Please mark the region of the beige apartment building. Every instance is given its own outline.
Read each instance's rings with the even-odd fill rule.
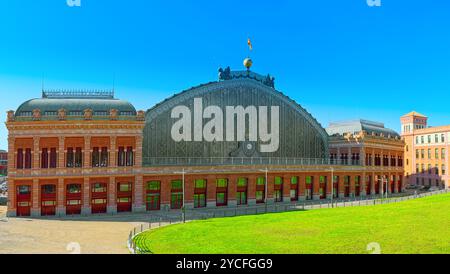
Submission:
[[[401,117],[402,132],[402,136],[405,142],[405,176],[408,183],[412,185],[444,188],[448,188],[450,184],[450,180],[447,169],[449,165],[449,151],[450,125],[433,127],[428,127],[428,117],[419,113],[413,111]]]

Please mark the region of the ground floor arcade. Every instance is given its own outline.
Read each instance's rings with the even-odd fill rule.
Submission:
[[[388,173],[380,172],[334,172],[332,176],[330,172],[270,172],[266,173],[262,172],[218,173],[207,173],[185,174],[184,179],[182,175],[173,173],[163,174],[104,177],[83,177],[14,179],[9,182],[8,216],[38,216],[90,214],[114,214],[120,212],[132,212],[180,210],[184,201],[186,208],[198,208],[231,207],[270,203],[289,203],[297,201],[359,197],[380,195],[386,192],[391,193],[396,193],[404,191],[405,185],[401,172]]]

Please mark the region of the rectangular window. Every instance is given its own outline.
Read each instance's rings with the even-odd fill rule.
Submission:
[[[207,181],[203,179],[198,179],[194,181],[195,188],[198,189],[205,189],[206,187],[206,183]]]
[[[107,167],[108,165],[108,148],[106,147],[102,147],[100,157],[100,166],[103,167]]]
[[[43,148],[42,150],[41,157],[41,168],[43,169],[47,169],[48,167],[48,163],[49,157],[48,150],[47,148]]]
[[[441,159],[446,159],[446,150],[443,148],[441,151]]]
[[[264,195],[264,191],[259,190],[261,191],[256,191],[256,202],[259,203],[264,203],[265,198]]]
[[[171,189],[174,190],[179,190],[183,189],[183,185],[182,180],[173,180],[171,183]]]
[[[25,185],[20,185],[22,186],[18,186],[18,194],[22,195],[26,195],[31,194],[31,186]]]
[[[56,186],[54,185],[43,185],[41,189],[43,194],[55,194],[56,192]]]
[[[428,151],[427,155],[428,153],[428,159],[431,159],[431,149],[428,149],[427,153]]]
[[[441,142],[444,143],[445,143],[445,135],[443,134],[441,134]]]
[[[82,151],[81,147],[77,147],[75,150],[75,167],[78,168],[82,167],[83,166],[82,161],[83,157],[82,156]]]
[[[180,209],[182,208],[183,200],[183,194],[181,193],[172,193],[171,196],[171,209]]]
[[[275,177],[275,183],[273,184],[278,185],[282,185],[283,183],[283,181],[281,177]]]
[[[124,147],[119,147],[118,150],[118,166],[122,166],[121,167],[125,166],[126,162],[125,155],[126,154],[125,151]]]
[[[424,159],[425,159],[425,153],[424,149],[421,149],[421,158]]]
[[[50,151],[50,163],[49,167],[52,168],[56,168],[57,166],[57,153],[56,148],[51,148]]]
[[[46,201],[42,201],[42,206],[54,206],[56,205],[56,201],[52,200],[48,200]]]
[[[23,149],[19,149],[18,148],[17,153],[16,168],[19,169],[23,169],[24,165]]]
[[[100,152],[98,147],[94,147],[93,149],[92,156],[92,167],[99,167],[100,165]]]
[[[239,187],[246,187],[247,185],[247,178],[238,178],[237,185]]]
[[[31,169],[32,167],[32,155],[30,147],[29,149],[28,147],[25,151],[25,169]]]
[[[265,177],[258,177],[257,180],[256,184],[259,185],[265,185]]]
[[[147,182],[147,190],[152,191],[159,191],[161,187],[161,185],[160,181],[149,181],[151,182]]]
[[[228,183],[227,179],[218,179],[217,178],[216,183],[217,188],[226,188],[228,184]]]
[[[130,145],[130,147],[127,147],[126,156],[126,166],[133,166],[134,164],[134,154],[133,149]]]
[[[71,184],[67,185],[67,193],[73,194],[77,193],[81,193],[81,185],[79,184]]]
[[[93,204],[106,204],[107,202],[107,200],[105,199],[92,199],[91,202]]]
[[[66,160],[66,167],[70,168],[74,167],[74,153],[73,148],[69,148],[67,149]]]
[[[435,134],[435,143],[438,143],[439,142],[438,135],[439,134]]]
[[[437,147],[435,150],[435,159],[439,159],[439,150]]]
[[[129,197],[119,197],[121,198],[117,198],[117,203],[129,203],[131,202],[131,198]]]
[[[72,205],[70,206],[77,205],[81,205],[81,200],[77,199],[78,200],[67,200],[67,205]]]
[[[447,166],[443,165],[442,164],[441,175],[445,175],[446,173],[446,167]]]
[[[225,205],[227,201],[226,200],[226,193],[222,192],[218,192],[220,193],[216,193],[216,202],[218,206],[223,205]]]
[[[118,192],[131,192],[132,190],[132,184],[130,183],[119,183],[118,186]]]
[[[194,194],[194,208],[201,208],[206,207],[206,195],[203,193],[199,194]]]
[[[92,192],[95,193],[102,193],[107,192],[107,189],[106,184],[102,183],[94,183],[92,187]]]
[[[237,201],[237,205],[243,205],[247,204],[247,195],[246,191],[238,191],[236,194]]]

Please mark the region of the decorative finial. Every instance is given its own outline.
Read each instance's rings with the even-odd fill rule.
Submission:
[[[253,63],[251,58],[247,57],[246,60],[245,58],[243,63],[244,65],[247,69],[249,71]]]

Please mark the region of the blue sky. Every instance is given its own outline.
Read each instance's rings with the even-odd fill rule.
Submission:
[[[248,55],[247,36],[252,39],[254,49],[251,55],[254,61],[253,70],[258,73],[275,75],[277,88],[301,104],[325,127],[330,121],[363,118],[384,122],[389,127],[399,131],[399,116],[414,109],[429,116],[431,125],[450,124],[448,107],[450,100],[450,2],[439,0],[382,0],[382,7],[369,7],[364,0],[267,1],[239,0],[218,1],[204,0],[165,1],[81,0],[81,7],[68,7],[65,0],[4,0],[0,4],[0,120],[5,122],[7,110],[17,108],[23,101],[40,96],[42,77],[46,88],[111,89],[115,74],[116,97],[129,100],[139,109],[147,109],[172,94],[202,83],[217,80],[217,67],[230,65],[233,69],[242,69],[242,60]],[[7,132],[3,123],[0,127],[0,148],[6,148]]]

